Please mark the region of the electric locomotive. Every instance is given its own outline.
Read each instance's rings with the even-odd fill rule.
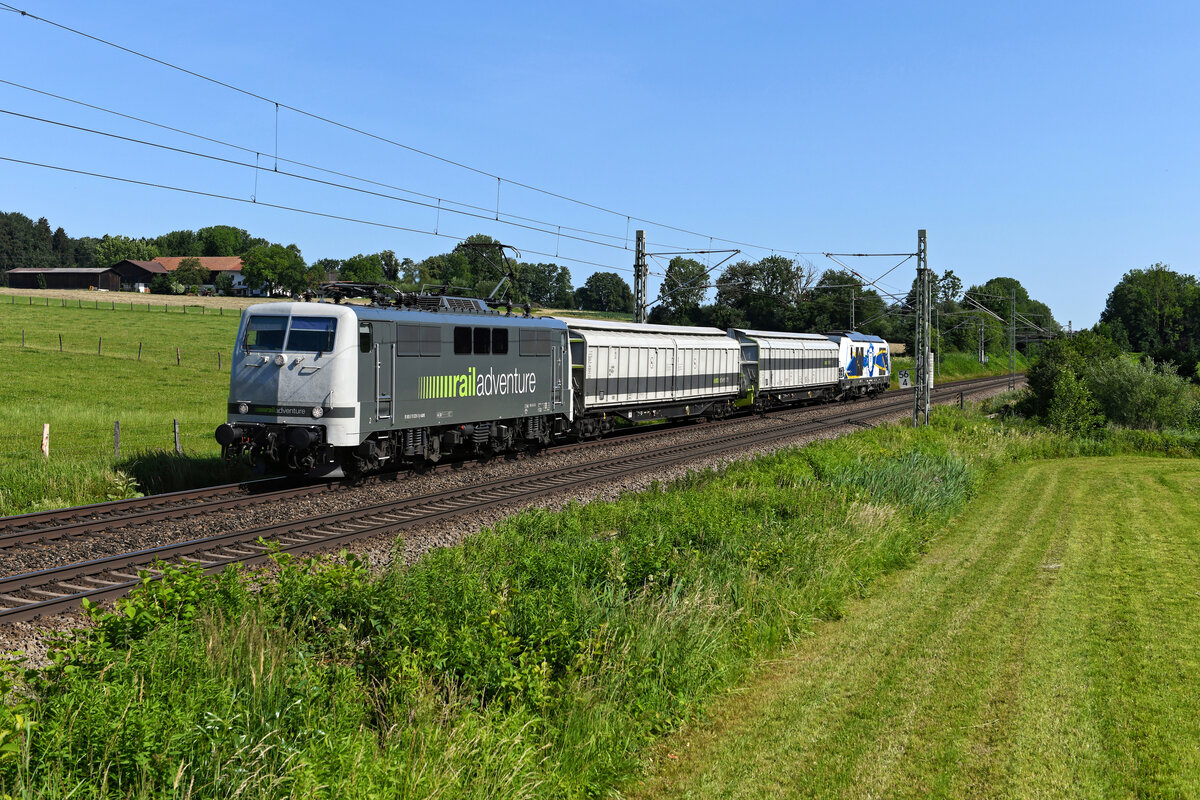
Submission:
[[[368,471],[395,461],[437,461],[446,452],[461,449],[476,453],[496,453],[549,443],[554,435],[565,432],[572,416],[566,325],[559,320],[499,313],[477,299],[420,295],[414,304],[398,308],[320,303],[257,304],[244,310],[233,358],[227,422],[215,431],[227,459],[245,454],[304,473],[340,465],[350,472]]]

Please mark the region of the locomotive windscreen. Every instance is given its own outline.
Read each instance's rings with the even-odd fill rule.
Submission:
[[[287,350],[292,351],[317,352],[328,352],[333,349],[337,320],[329,317],[293,317],[287,343]]]
[[[247,325],[243,345],[246,351],[263,350],[282,350],[288,318],[283,316],[257,316],[251,316]]]

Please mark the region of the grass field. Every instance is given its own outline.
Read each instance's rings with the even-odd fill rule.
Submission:
[[[1193,461],[1134,458],[1092,458],[1015,465],[1000,473],[915,568],[881,581],[870,598],[850,605],[843,620],[823,626],[786,659],[767,666],[752,685],[723,704],[711,725],[673,739],[660,752],[660,774],[632,796],[644,798],[941,797],[1075,798],[1200,796],[1200,575],[1200,472]]]
[[[5,430],[0,433],[0,515],[97,501],[132,490],[117,474],[118,469],[134,478],[145,491],[176,488],[182,483],[207,483],[232,477],[219,461],[219,449],[211,435],[224,418],[228,392],[229,360],[240,312],[227,310],[223,315],[171,306],[170,311],[104,307],[90,308],[19,304],[5,306],[0,297],[0,351],[8,364],[0,378],[0,400],[7,410]],[[173,420],[179,420],[184,458],[164,458],[161,453],[174,451]],[[40,455],[43,425],[50,424],[50,459]],[[121,459],[114,457],[114,422],[121,422]]]

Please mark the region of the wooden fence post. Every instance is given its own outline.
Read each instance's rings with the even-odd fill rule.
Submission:
[[[182,455],[182,450],[180,438],[178,418],[173,420],[174,426],[174,433],[175,449],[176,455]]]
[[[22,329],[22,342],[21,347],[24,348],[25,346],[25,331],[26,330]]]
[[[98,356],[102,355],[102,337],[99,337],[98,342]]]
[[[114,457],[119,460],[120,456],[120,424],[118,419],[114,424]]]
[[[217,353],[218,369],[218,371],[221,371],[222,367],[222,358],[221,353],[219,350]]]
[[[138,362],[140,362],[142,351],[142,342],[139,342],[138,356],[137,357]]]
[[[63,350],[63,345],[62,336],[61,332],[58,336],[59,340],[59,344],[60,354]]]
[[[43,432],[41,450],[44,457],[49,457],[50,426],[49,423],[45,423],[43,427]]]
[[[181,366],[181,359],[180,350],[177,346],[176,350],[177,358],[177,366]]]

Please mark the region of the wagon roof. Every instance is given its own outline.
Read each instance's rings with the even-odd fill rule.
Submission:
[[[606,331],[636,333],[654,333],[680,335],[705,335],[725,338],[728,334],[723,330],[711,327],[660,325],[607,320],[596,320],[581,318],[553,317],[571,328]]]
[[[796,339],[828,341],[828,337],[818,334],[774,331],[758,330],[738,328],[733,329],[737,333],[750,337],[761,338]]]

